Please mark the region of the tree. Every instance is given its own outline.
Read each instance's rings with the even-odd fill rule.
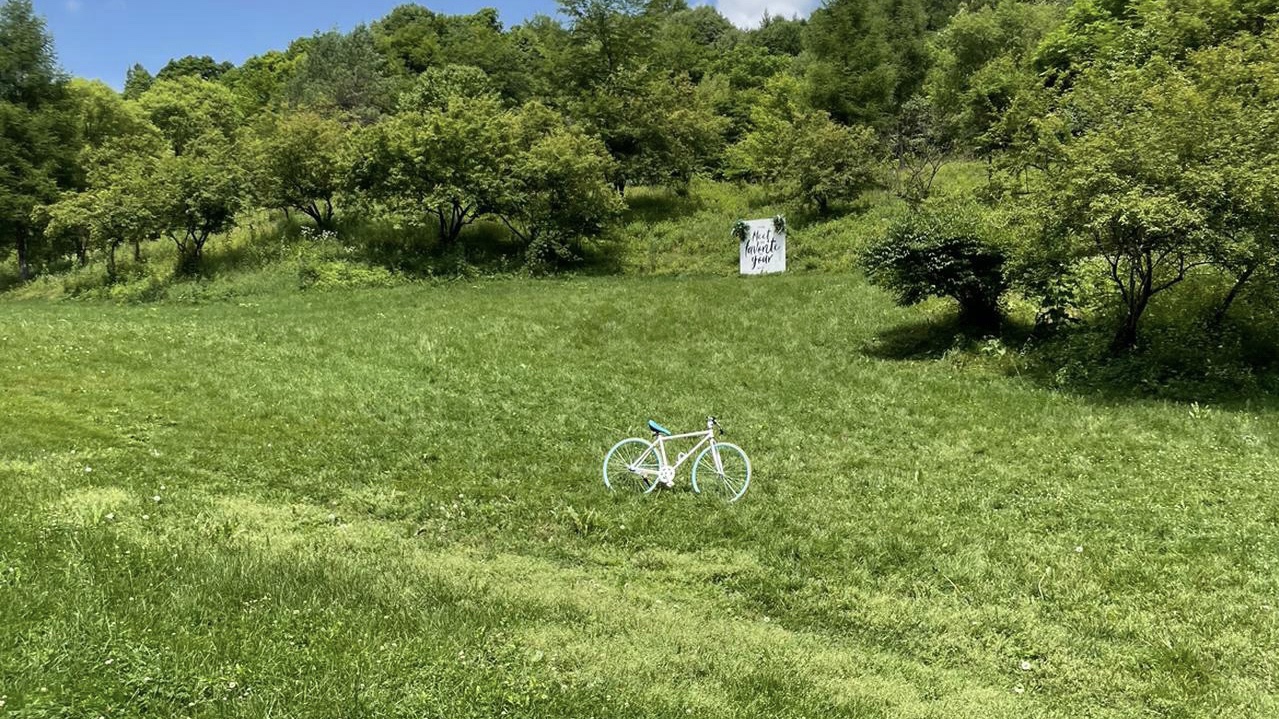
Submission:
[[[54,200],[60,187],[69,186],[74,179],[74,154],[76,150],[72,115],[65,103],[66,80],[58,68],[44,21],[35,15],[30,0],[7,0],[0,8],[0,98],[0,181],[0,242],[10,244],[16,251],[20,277],[25,280],[30,277],[36,229],[33,223],[33,212],[39,205]]]
[[[1012,144],[1009,119],[1020,120],[1013,106],[1026,103],[1027,95],[1042,91],[1042,83],[1033,66],[1035,54],[1041,40],[1060,19],[1060,9],[1052,4],[1030,4],[1007,0],[1001,0],[996,6],[973,9],[962,8],[934,38],[932,45],[932,65],[928,72],[924,88],[936,118],[938,129],[947,141],[984,150],[1001,149]]]
[[[418,5],[400,5],[371,27],[378,52],[385,58],[391,73],[404,78],[413,78],[432,68],[449,65],[468,66],[482,70],[493,86],[506,100],[517,101],[524,99],[530,93],[528,64],[523,62],[512,36],[504,32],[496,10],[487,7],[471,15],[443,15]]]
[[[522,111],[517,123],[510,177],[494,210],[514,235],[525,244],[528,263],[534,267],[551,267],[575,261],[586,243],[605,234],[623,209],[623,202],[610,186],[614,163],[603,144],[539,105],[529,105]]]
[[[359,134],[351,184],[384,212],[410,223],[429,221],[437,227],[440,244],[447,246],[455,244],[463,228],[491,210],[507,180],[507,163],[511,150],[510,113],[493,97],[453,97],[444,108],[405,112],[385,119]]]
[[[154,78],[146,68],[139,63],[135,63],[127,72],[123,92],[123,98],[131,100],[136,100],[151,87],[154,82]]]
[[[764,48],[772,54],[793,57],[800,55],[803,49],[804,35],[807,23],[805,19],[797,18],[787,19],[777,15],[771,15],[766,12],[758,27],[748,33],[751,43]]]
[[[638,0],[559,0],[560,12],[570,19],[568,57],[574,86],[580,90],[588,90],[607,83],[620,73],[635,70],[650,53],[656,21],[654,16],[644,12],[644,5]]]
[[[76,78],[69,82],[67,90],[71,108],[75,111],[76,125],[79,141],[91,148],[101,148],[113,139],[156,131],[144,112],[136,103],[128,102],[103,82]]]
[[[334,198],[345,180],[348,130],[338,121],[307,111],[298,111],[288,114],[265,117],[246,142],[252,161],[252,173],[261,201],[270,207],[297,210],[312,218],[321,229],[331,229],[334,219]]]
[[[813,107],[825,111],[841,123],[875,125],[883,122],[892,111],[899,74],[887,32],[890,19],[882,1],[833,0],[813,12],[806,29],[805,46],[811,57],[806,73],[808,98]]]
[[[161,211],[165,199],[157,193],[161,186],[156,177],[168,149],[157,131],[108,140],[102,147],[87,149],[84,160],[89,169],[86,189],[79,192],[68,192],[45,210],[47,221],[46,232],[54,234],[73,234],[106,255],[108,280],[113,282],[118,278],[116,251],[126,243],[133,243],[135,250],[134,261],[139,259],[137,250],[142,242],[157,238],[163,230]]]
[[[289,103],[296,107],[307,107],[323,113],[338,113],[367,124],[393,109],[395,86],[387,74],[384,61],[377,51],[373,34],[367,26],[359,26],[347,35],[333,31],[318,34],[306,41],[295,71],[286,83],[284,93]]]
[[[887,40],[892,50],[895,73],[893,104],[895,108],[899,108],[919,93],[927,72],[929,61],[925,38],[928,27],[928,17],[923,0],[887,0],[886,14],[890,18],[886,34]]]
[[[654,31],[652,49],[648,61],[653,66],[658,67],[677,76],[685,76],[695,83],[700,82],[720,53],[737,43],[741,33],[712,6],[703,5],[693,8],[683,7],[658,15]],[[650,14],[657,11],[650,9]]]
[[[1219,329],[1232,304],[1249,284],[1263,278],[1274,284],[1279,268],[1279,156],[1274,150],[1279,144],[1279,91],[1279,30],[1272,29],[1258,37],[1241,33],[1228,43],[1194,52],[1188,57],[1187,77],[1213,115],[1211,136],[1199,139],[1206,160],[1197,170],[1215,180],[1205,184],[1213,190],[1208,198],[1209,224],[1215,239],[1211,248],[1211,260],[1230,280],[1229,287],[1210,318],[1210,328]]]
[[[696,173],[719,165],[727,120],[714,114],[706,100],[687,79],[653,74],[641,69],[616,73],[608,82],[585,93],[572,106],[572,113],[603,140],[617,164],[614,185],[620,193],[633,184],[662,184],[682,190]]]
[[[770,100],[756,108],[753,116],[754,126],[733,149],[731,162],[738,176],[773,183],[788,196],[814,207],[824,215],[834,201],[856,199],[862,192],[881,183],[884,174],[875,134],[868,126],[848,127],[835,122],[825,111],[804,108],[796,99],[798,81],[793,78],[778,78],[769,84]]]
[[[951,157],[953,147],[944,134],[942,124],[937,118],[936,110],[921,97],[916,97],[904,104],[894,121],[890,137],[892,158],[894,162],[893,190],[896,195],[907,202],[912,208],[916,208],[931,196],[935,180],[940,170]]]
[[[0,55],[0,99],[33,110],[60,98],[65,77],[58,67],[53,50],[52,39],[48,33],[43,19],[35,15],[30,0],[7,0],[0,8],[0,47],[5,49]]]
[[[215,82],[234,68],[233,62],[216,62],[211,56],[186,56],[182,58],[170,60],[159,72],[156,77],[157,80],[168,80],[183,77],[194,77]]]
[[[871,282],[893,293],[900,304],[912,305],[931,297],[953,298],[959,306],[960,323],[984,333],[997,330],[1001,321],[1000,299],[1009,285],[1004,273],[1005,253],[990,239],[984,226],[980,209],[970,203],[931,203],[896,220],[882,239],[872,245],[863,257],[863,265]]]
[[[1041,202],[1047,230],[1043,244],[1058,247],[1055,255],[1076,258],[1096,257],[1104,261],[1107,276],[1120,301],[1120,319],[1111,347],[1116,354],[1136,346],[1141,320],[1153,297],[1180,284],[1194,268],[1208,265],[1212,243],[1210,202],[1218,180],[1199,169],[1209,158],[1200,132],[1212,127],[1211,110],[1175,68],[1159,60],[1142,67],[1098,67],[1081,74],[1057,114],[1065,129],[1052,171],[1041,174],[1027,202]]]
[[[478,68],[464,65],[447,65],[431,68],[421,73],[412,86],[400,96],[399,105],[400,111],[418,111],[441,110],[447,107],[449,100],[459,98],[496,98],[497,94],[486,73]]]
[[[189,144],[183,154],[164,157],[157,166],[155,195],[158,203],[159,227],[174,243],[178,251],[177,271],[182,274],[194,274],[200,270],[205,246],[211,236],[229,231],[234,225],[235,216],[244,205],[245,177],[232,144],[219,133],[214,132],[203,136]]]
[[[444,32],[444,17],[418,4],[404,4],[396,7],[386,16],[371,26],[377,49],[398,73],[407,76],[416,76],[433,66],[442,63],[443,52],[440,39]]]
[[[154,125],[161,130],[171,143],[175,154],[184,154],[192,143],[211,134],[218,134],[228,142],[234,138],[242,122],[242,118],[236,96],[224,85],[192,76],[182,76],[171,80],[158,80],[138,101]]]
[[[75,145],[82,148],[77,159],[75,178],[53,204],[35,209],[32,216],[41,227],[46,244],[52,248],[73,247],[81,265],[87,264],[89,249],[103,249],[109,252],[109,275],[115,277],[115,249],[126,240],[136,244],[148,238],[115,229],[131,222],[145,223],[151,209],[138,201],[148,196],[146,189],[137,183],[122,183],[119,172],[126,164],[125,157],[145,147],[150,154],[155,154],[164,142],[158,131],[149,123],[141,110],[101,82],[75,79],[69,83],[66,102],[70,123],[75,132]],[[140,171],[136,175],[144,178],[148,173]]]
[[[295,69],[298,58],[280,51],[270,51],[261,55],[249,58],[239,67],[227,72],[221,79],[221,83],[230,88],[239,100],[239,106],[244,115],[251,116],[265,109],[276,107],[282,104],[284,89]]]

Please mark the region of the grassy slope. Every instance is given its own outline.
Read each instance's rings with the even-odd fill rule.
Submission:
[[[411,232],[370,224],[341,230],[348,246],[297,238],[298,230],[259,212],[241,218],[241,226],[227,235],[214,238],[206,248],[203,280],[195,281],[172,276],[177,254],[170,240],[144,244],[144,263],[133,264],[128,248],[120,251],[121,279],[113,285],[108,283],[105,262],[95,256],[86,267],[65,266],[24,285],[17,281],[14,256],[0,254],[0,297],[15,299],[107,299],[122,302],[227,300],[297,288],[302,279],[323,289],[386,286],[405,283],[415,278],[520,274],[523,252],[511,245],[508,231],[498,225],[481,221],[463,231],[464,258],[432,256],[434,241],[427,232]],[[791,270],[845,273],[855,269],[860,251],[871,238],[878,236],[905,206],[887,191],[871,191],[841,215],[817,217],[781,202],[765,188],[698,179],[684,197],[662,188],[631,188],[618,240],[595,252],[597,264],[583,268],[589,273],[614,272],[631,275],[731,275],[737,272],[738,243],[730,236],[734,221],[786,214],[792,227],[787,262]],[[937,181],[940,194],[970,191],[984,174],[980,163],[958,162],[945,166]]]
[[[510,281],[271,296],[195,306],[25,302],[0,304],[0,685],[6,708],[76,716],[702,716],[1017,717],[1272,716],[1279,712],[1279,510],[1273,502],[1279,422],[1275,407],[1230,411],[1157,403],[1107,404],[1054,392],[971,365],[886,360],[866,349],[876,335],[917,318],[850,276],[795,275],[750,281],[733,278]],[[681,490],[648,497],[608,496],[597,475],[603,451],[651,417],[689,429],[717,413],[757,466],[751,490],[738,506],[716,506]]]

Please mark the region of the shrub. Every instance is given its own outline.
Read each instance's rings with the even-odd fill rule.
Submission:
[[[1008,285],[1004,270],[1006,255],[989,237],[980,208],[972,203],[948,202],[929,204],[900,218],[891,225],[884,237],[869,248],[863,258],[863,265],[871,282],[895,294],[899,304],[912,305],[931,297],[950,297],[958,303],[961,323],[980,331],[997,330],[1001,319],[1000,300]]]

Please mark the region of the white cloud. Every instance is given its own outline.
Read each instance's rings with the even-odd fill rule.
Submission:
[[[745,29],[757,27],[765,14],[789,19],[794,16],[807,17],[818,4],[818,0],[716,0],[716,7],[722,15],[736,26]]]
[[[72,14],[78,13],[83,7],[81,0],[66,0],[65,7],[68,12]]]

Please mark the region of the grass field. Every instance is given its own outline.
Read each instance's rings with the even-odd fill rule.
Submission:
[[[31,301],[0,304],[0,716],[472,717],[1263,717],[1279,715],[1279,408],[1269,401],[1228,408],[1070,396],[980,362],[896,360],[878,349],[877,336],[937,317],[940,307],[900,310],[855,276],[801,275],[767,278],[504,280],[148,305]],[[677,429],[697,427],[715,413],[756,464],[751,489],[738,505],[721,506],[692,495],[683,472],[677,490],[646,497],[608,495],[598,475],[603,452],[653,417]]]

